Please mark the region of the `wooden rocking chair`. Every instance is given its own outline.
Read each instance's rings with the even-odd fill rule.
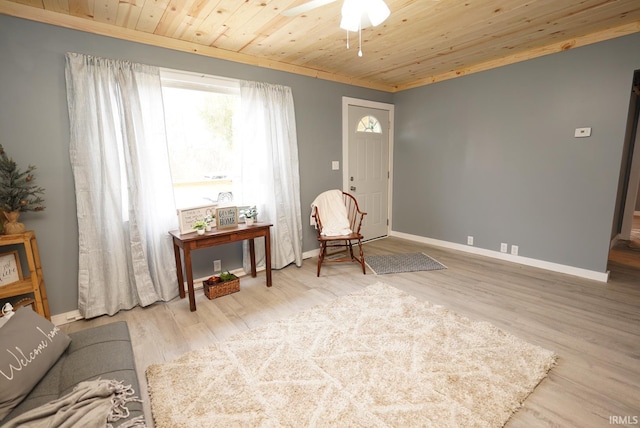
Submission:
[[[364,216],[368,213],[360,211],[357,201],[353,195],[342,191],[343,199],[347,213],[350,228],[352,232],[346,235],[332,236],[327,236],[322,234],[323,228],[322,217],[317,206],[314,206],[312,215],[316,223],[317,237],[320,244],[320,250],[318,258],[317,272],[317,276],[320,276],[321,267],[324,262],[330,263],[341,262],[356,262],[360,264],[364,275],[366,272],[364,254],[362,246],[362,241],[363,237],[360,232]],[[330,255],[344,251],[346,253],[343,257],[335,258],[326,258],[328,249],[341,248],[343,250],[332,253]],[[359,252],[359,257],[354,256],[353,246],[355,242],[358,246]]]

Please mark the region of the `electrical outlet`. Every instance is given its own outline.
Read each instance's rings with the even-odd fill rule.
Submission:
[[[473,245],[474,241],[474,240],[473,236],[468,236],[467,239],[467,245]]]
[[[500,247],[500,251],[503,253],[507,253],[508,249],[508,244],[506,243],[501,243]]]
[[[214,260],[213,263],[213,267],[214,273],[218,273],[222,271],[221,266],[221,260]]]
[[[511,254],[515,256],[517,256],[519,251],[519,247],[516,245],[512,245],[511,248]]]

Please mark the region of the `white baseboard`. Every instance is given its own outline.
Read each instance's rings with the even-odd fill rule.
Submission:
[[[52,315],[51,317],[51,321],[54,325],[58,326],[70,323],[84,318],[77,309],[76,310],[60,314]],[[194,289],[201,289],[203,281],[209,278],[209,276],[199,278],[194,278]],[[239,277],[245,276],[246,274],[242,268],[238,268],[229,272]],[[257,272],[263,271],[266,268],[262,267],[257,267]],[[186,281],[185,283],[185,290],[186,288]]]
[[[319,252],[319,247],[318,249],[310,250],[312,251],[303,252],[303,259],[307,259],[312,258],[318,256]]]
[[[67,324],[73,322],[77,320],[83,319],[83,317],[77,309],[76,310],[60,314],[52,315],[51,318],[51,322],[56,326]]]
[[[609,272],[604,273],[545,261],[519,256],[509,254],[451,242],[438,240],[434,239],[400,232],[392,231],[391,236],[436,246],[475,254],[525,265],[593,280],[604,282],[608,282]]]
[[[493,251],[471,246],[414,235],[393,231],[391,231],[391,236],[445,248],[462,251],[530,266],[602,282],[608,282],[609,272],[603,273],[529,258]],[[83,318],[78,310],[72,311],[51,316],[51,320],[54,325],[58,326],[72,322]],[[303,253],[303,259],[307,259],[315,257],[319,254],[319,249],[314,249]],[[209,277],[194,279],[194,289],[202,288],[202,282]],[[240,277],[245,275],[244,270],[240,268],[230,272]],[[260,271],[264,270],[264,267],[256,269]]]

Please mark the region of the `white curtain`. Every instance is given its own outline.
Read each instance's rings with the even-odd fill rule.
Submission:
[[[298,154],[293,96],[289,87],[264,83],[243,81],[240,85],[241,91],[242,154],[241,159],[242,190],[244,204],[257,205],[259,222],[272,222],[271,239],[272,268],[279,269],[293,263],[300,267],[302,263],[302,222],[301,217]],[[264,243],[259,241],[256,245],[256,261],[264,266]],[[248,249],[245,241],[244,250],[244,270],[249,271]]]
[[[86,318],[113,313],[139,305],[145,306],[159,300],[169,300],[178,295],[175,265],[171,241],[167,231],[177,228],[167,150],[159,69],[149,66],[70,53],[66,57],[67,96],[70,120],[70,155],[75,182],[79,236],[79,311]]]

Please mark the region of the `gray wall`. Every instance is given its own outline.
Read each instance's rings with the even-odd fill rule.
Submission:
[[[342,149],[341,112],[342,95],[388,103],[392,101],[392,94],[281,72],[84,33],[0,15],[0,128],[1,132],[0,143],[22,168],[32,163],[37,166],[37,180],[45,189],[46,211],[39,213],[25,213],[21,218],[27,227],[36,231],[52,315],[77,309],[78,238],[74,186],[68,152],[69,126],[64,75],[64,53],[76,52],[222,76],[287,85],[292,88],[296,110],[300,167],[301,195],[305,252],[317,248],[315,232],[308,224],[309,206],[317,194],[328,189],[342,187],[341,171],[331,171],[331,160],[341,160]],[[224,246],[210,251],[204,250],[194,253],[195,277],[209,275],[212,269],[211,260],[222,259],[224,270],[241,267],[239,246]]]
[[[499,251],[500,242],[519,245],[522,256],[598,271],[605,271],[633,69],[640,69],[640,33],[629,36],[411,90],[396,95],[83,33],[0,15],[0,117],[1,143],[19,165],[36,164],[39,183],[46,188],[47,211],[23,214],[26,227],[36,230],[52,314],[77,309],[77,226],[74,188],[68,153],[68,118],[64,77],[64,53],[71,51],[217,75],[289,85],[293,89],[298,133],[305,252],[317,247],[313,230],[306,226],[310,201],[323,190],[341,187],[341,171],[331,171],[331,160],[341,160],[341,96],[346,96],[396,104],[396,129],[394,153],[393,230],[463,244],[472,234],[478,247]],[[225,270],[240,266],[237,246],[198,253],[196,276],[207,275],[213,258],[222,258]],[[575,127],[593,127],[592,138],[573,139]]]
[[[393,230],[463,244],[469,234],[475,237],[475,246],[499,252],[501,242],[518,245],[522,256],[605,273],[633,72],[640,67],[640,34],[624,37],[399,93],[394,98],[396,109],[394,167]],[[573,138],[576,127],[592,127],[591,138]]]

